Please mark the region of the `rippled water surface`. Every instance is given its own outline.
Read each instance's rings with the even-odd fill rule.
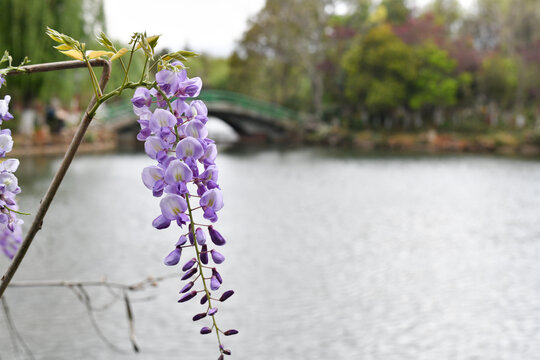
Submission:
[[[221,181],[226,204],[217,227],[229,240],[223,251],[228,260],[221,265],[225,288],[235,288],[236,294],[219,308],[219,324],[240,329],[240,335],[224,339],[236,359],[360,359],[395,360],[498,359],[537,360],[540,353],[540,162],[498,158],[466,157],[368,157],[317,149],[283,151],[267,150],[222,152],[219,159]],[[106,277],[112,281],[130,283],[152,276],[178,273],[178,269],[165,267],[160,263],[178,238],[175,228],[159,232],[149,225],[158,212],[158,203],[140,182],[140,170],[152,162],[143,155],[108,155],[77,158],[15,280],[42,280],[49,279],[94,280]],[[177,304],[180,281],[171,278],[155,288],[132,294],[136,330],[141,354],[131,352],[124,306],[121,302],[95,315],[106,337],[120,349],[112,350],[97,337],[84,307],[69,288],[8,289],[6,296],[15,323],[37,359],[217,359],[214,335],[198,335],[199,324],[193,324],[190,317],[201,309],[197,303]],[[20,201],[23,209],[34,213],[59,160],[24,160],[19,172],[23,189]],[[17,359],[3,317],[0,313],[0,359]],[[111,301],[106,289],[90,289],[90,293],[96,308]],[[2,273],[8,262],[0,258]]]

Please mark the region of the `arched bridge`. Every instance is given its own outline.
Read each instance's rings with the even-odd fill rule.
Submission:
[[[303,128],[309,117],[278,105],[258,100],[242,94],[219,90],[205,90],[196,98],[204,101],[209,110],[209,115],[219,118],[229,125],[242,137],[262,137],[274,140],[286,139],[292,133],[297,132]],[[102,117],[106,125],[120,133],[137,132],[139,127],[130,102],[124,102],[109,105],[106,112]]]

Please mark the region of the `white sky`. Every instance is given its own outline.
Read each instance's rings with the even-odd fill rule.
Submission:
[[[162,34],[158,48],[166,47],[173,51],[183,49],[187,43],[193,51],[209,53],[213,55],[228,56],[243,33],[247,28],[247,20],[258,12],[264,6],[265,0],[122,0],[104,0],[108,31],[109,37],[128,42],[132,33],[147,31],[147,35]]]
[[[108,35],[112,38],[128,42],[132,33],[137,32],[147,31],[148,35],[161,34],[158,49],[165,47],[173,51],[184,49],[186,43],[193,51],[207,53],[218,56],[227,56],[233,51],[235,44],[241,37],[248,25],[247,20],[257,13],[265,5],[265,0],[121,0],[104,0],[107,21]],[[410,0],[419,7],[425,6],[431,0]],[[470,8],[474,0],[459,0],[463,7]]]

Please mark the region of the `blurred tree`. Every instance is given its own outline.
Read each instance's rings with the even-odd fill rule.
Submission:
[[[479,79],[482,90],[488,101],[492,103],[506,108],[510,107],[514,99],[514,94],[518,81],[518,64],[514,58],[497,54],[485,59],[482,65],[482,69],[479,75]]]
[[[370,113],[383,116],[387,116],[400,106],[406,104],[408,87],[415,74],[414,60],[412,50],[394,34],[389,25],[381,25],[372,29],[364,36],[358,36],[350,49],[343,58],[342,65],[347,75],[345,95],[352,103],[364,106]]]
[[[326,38],[325,30],[328,22],[329,14],[327,10],[331,4],[332,0],[268,0],[265,6],[251,22],[250,27],[243,37],[236,52],[231,59],[231,86],[247,89],[252,89],[251,94],[263,92],[269,94],[271,100],[287,105],[287,100],[299,95],[309,97],[311,110],[318,118],[322,117],[323,83],[323,77],[318,67],[324,59],[325,42]],[[308,87],[304,94],[299,94],[298,89],[303,90],[303,79],[307,80]],[[264,79],[254,73],[255,69],[263,74]],[[241,64],[242,68],[235,67]]]
[[[386,10],[387,16],[387,20],[391,23],[395,24],[399,24],[405,22],[409,18],[410,14],[410,10],[406,3],[406,0],[382,0],[381,4]]]
[[[104,19],[102,0],[2,0],[2,10],[3,18],[0,24],[0,50],[8,50],[14,59],[14,63],[19,63],[27,55],[33,63],[67,60],[68,59],[51,46],[55,45],[45,37],[46,25],[84,41],[94,37],[94,32],[98,27],[103,29]],[[29,99],[35,97],[39,97],[46,100],[53,96],[59,96],[65,100],[70,99],[74,92],[86,78],[81,70],[72,70],[67,77],[65,72],[55,72],[25,76],[12,77],[9,79],[10,93],[20,99]],[[50,91],[54,88],[54,93]]]
[[[450,58],[447,52],[436,45],[432,43],[427,43],[418,47],[414,51],[417,69],[416,75],[413,81],[413,94],[409,100],[410,107],[415,110],[431,110],[448,106],[455,105],[457,99],[458,81],[453,74],[456,67],[456,61]]]

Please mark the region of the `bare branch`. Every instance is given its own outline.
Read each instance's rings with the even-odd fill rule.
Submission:
[[[91,99],[84,116],[77,129],[75,134],[62,162],[41,202],[40,206],[24,240],[1,280],[0,287],[0,299],[26,254],[35,236],[42,226],[44,218],[53,199],[82,141],[86,131],[93,117],[89,113],[97,101],[95,96]],[[78,64],[86,65],[85,63],[77,61],[63,62],[23,66],[22,69],[30,69],[34,72],[52,71],[77,67],[82,67]],[[105,60],[95,59],[92,64],[95,66],[103,66],[99,87],[103,90],[109,80],[111,67],[110,62]],[[25,73],[23,72],[16,72],[12,75]]]

